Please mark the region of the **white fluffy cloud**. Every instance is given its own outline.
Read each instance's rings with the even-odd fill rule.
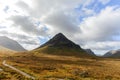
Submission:
[[[113,40],[113,36],[119,36],[120,24],[120,8],[112,7],[107,7],[104,9],[98,14],[94,16],[86,18],[84,20],[80,25],[80,26],[82,33],[79,34],[80,38],[84,40],[85,41],[104,41]]]
[[[44,0],[29,0],[25,1],[23,0],[21,1],[20,1],[17,3],[18,7],[22,8],[23,10],[28,12],[29,15],[34,17],[39,18],[46,15],[52,11],[55,10],[62,10],[73,9],[73,8],[78,6],[78,4],[81,4],[89,0],[83,1],[85,0],[75,0],[77,1],[71,0],[50,0],[52,1]]]
[[[31,21],[33,20],[29,18],[31,17],[21,16],[11,16],[9,19],[13,21],[13,26],[20,29],[25,32],[32,35],[32,34],[35,35],[39,35],[37,36],[42,35],[42,36],[45,35],[43,36],[47,35],[46,31],[44,30],[44,26],[40,26],[39,28],[39,25],[35,25],[35,21]]]
[[[50,34],[58,34],[56,33],[61,32],[69,36],[72,34],[79,33],[80,31],[80,27],[78,26],[78,22],[79,22],[78,18],[75,18],[77,17],[73,14],[69,14],[68,12],[59,11],[56,11],[52,12],[52,13],[48,15],[43,18],[42,17],[42,22],[46,25],[47,25],[50,30]]]

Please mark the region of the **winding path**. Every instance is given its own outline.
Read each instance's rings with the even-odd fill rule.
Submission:
[[[27,77],[32,79],[36,79],[34,77],[18,69],[8,64],[7,65],[5,59],[2,64],[5,66],[10,68],[14,70]]]

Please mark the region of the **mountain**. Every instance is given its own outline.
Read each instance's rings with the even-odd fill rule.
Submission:
[[[84,49],[87,53],[91,55],[96,56],[92,50],[90,49]]]
[[[103,57],[120,57],[120,49],[116,50],[112,50],[103,55]]]
[[[0,36],[0,46],[10,49],[16,51],[26,51],[18,42],[9,38],[4,36]]]
[[[86,56],[90,56],[87,52],[86,54],[86,50],[85,52],[78,44],[76,44],[70,40],[61,33],[59,33],[56,35],[51,39],[47,42],[36,49],[35,48],[34,52],[39,53],[44,53],[56,55],[62,55],[65,56],[63,55],[68,56],[81,56],[85,57]]]
[[[79,49],[81,47],[68,39],[61,33],[58,34],[54,36],[54,37],[44,44],[39,47],[43,47],[47,46],[52,47],[63,47],[74,48],[78,48]]]

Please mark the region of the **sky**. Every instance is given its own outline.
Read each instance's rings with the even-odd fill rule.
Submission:
[[[109,51],[109,50],[113,50],[120,49],[120,1],[118,0],[0,0],[0,36],[6,36],[17,41],[25,48],[29,50],[31,50],[39,46],[47,41],[51,38],[56,34],[61,32],[62,33],[77,44],[79,44],[82,48],[86,49],[90,49],[94,51],[96,55],[102,55]]]

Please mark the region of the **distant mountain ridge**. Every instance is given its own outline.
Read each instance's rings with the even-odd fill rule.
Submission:
[[[0,46],[2,46],[9,49],[16,51],[26,51],[18,42],[9,38],[4,36],[0,36]]]
[[[87,53],[91,55],[96,56],[94,52],[90,49],[84,49]]]
[[[103,57],[120,57],[120,49],[116,50],[112,50],[103,55]]]

